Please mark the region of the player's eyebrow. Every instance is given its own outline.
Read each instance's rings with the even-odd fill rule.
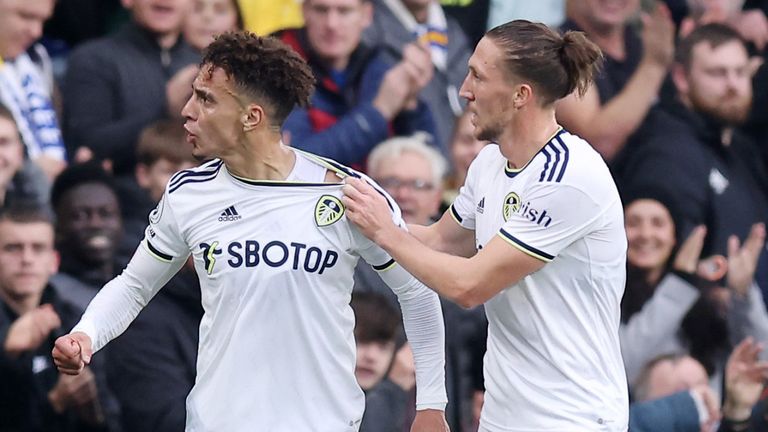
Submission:
[[[213,95],[211,93],[193,86],[193,91],[198,99],[207,100],[213,101],[214,99]]]

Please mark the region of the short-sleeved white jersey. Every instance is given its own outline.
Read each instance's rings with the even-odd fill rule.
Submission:
[[[494,296],[485,304],[489,322],[488,347],[484,363],[486,394],[481,420],[481,431],[625,431],[628,423],[628,392],[618,338],[621,299],[624,291],[626,243],[621,202],[613,180],[603,160],[587,142],[561,129],[522,169],[512,170],[496,144],[486,145],[471,165],[466,182],[449,211],[459,224],[475,231],[477,249],[481,248],[497,235],[519,250],[547,262],[544,267]]]
[[[330,161],[296,151],[296,165],[286,181],[253,181],[233,176],[219,159],[173,176],[159,205],[152,213],[142,246],[158,260],[175,264],[191,255],[200,278],[204,313],[201,323],[196,382],[187,400],[187,431],[321,431],[334,432],[357,431],[365,407],[364,395],[355,379],[354,314],[349,306],[353,283],[353,270],[359,257],[388,274],[395,274],[405,293],[419,302],[417,314],[430,317],[428,325],[422,327],[437,345],[425,356],[439,361],[425,365],[436,370],[422,384],[422,406],[441,409],[445,404],[442,355],[442,329],[438,297],[396,265],[384,251],[363,236],[347,219],[340,199],[342,184],[323,183],[328,169],[359,175]],[[117,301],[124,301],[128,289],[114,289],[108,285],[92,304],[77,328],[93,336],[97,349],[117,332],[110,316]],[[145,297],[143,286],[159,285],[150,279],[122,275],[128,287],[137,286],[136,292]],[[142,276],[142,251],[138,251],[133,272]],[[389,197],[395,219],[400,221],[399,211]]]

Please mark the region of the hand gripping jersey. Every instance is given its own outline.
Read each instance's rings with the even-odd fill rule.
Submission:
[[[187,400],[187,431],[357,431],[364,409],[364,396],[355,379],[354,315],[349,305],[353,283],[353,270],[360,256],[373,266],[399,297],[407,330],[417,364],[418,408],[445,408],[444,369],[442,317],[437,296],[398,266],[384,251],[360,234],[345,217],[341,199],[341,184],[323,183],[328,168],[342,176],[360,174],[323,159],[296,151],[296,164],[287,181],[253,181],[233,176],[219,159],[179,173],[172,178],[158,207],[152,212],[144,241],[124,273],[100,292],[76,329],[89,333],[98,349],[124,329],[137,312],[191,254],[201,283],[204,316],[201,323],[196,382]],[[402,224],[396,205],[389,198],[395,220]]]
[[[481,420],[481,431],[625,431],[628,423],[628,392],[618,338],[620,303],[624,291],[626,246],[622,206],[614,183],[604,162],[588,143],[561,129],[525,167],[513,171],[495,143],[486,146],[471,165],[466,182],[450,211],[459,224],[475,231],[477,249],[481,248],[497,235],[514,247],[547,263],[543,268],[491,298],[485,305],[489,323],[488,348],[484,363],[486,394]]]

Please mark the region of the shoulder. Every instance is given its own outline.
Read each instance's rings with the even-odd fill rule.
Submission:
[[[608,195],[617,195],[615,183],[607,165],[600,154],[585,140],[564,130],[547,144],[542,150],[545,162],[539,169],[538,184],[543,187],[563,187],[572,191],[579,191],[583,194],[597,200]]]
[[[213,159],[197,167],[180,171],[173,175],[169,181],[166,190],[168,195],[184,189],[186,185],[200,183],[205,183],[210,181],[217,177],[224,163],[219,159]]]

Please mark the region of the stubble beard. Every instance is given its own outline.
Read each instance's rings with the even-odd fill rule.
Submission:
[[[748,119],[752,103],[751,95],[745,96],[739,96],[732,93],[719,100],[734,101],[726,104],[724,103],[712,104],[707,102],[694,92],[689,95],[693,109],[714,119],[725,126],[731,127],[743,125]]]

